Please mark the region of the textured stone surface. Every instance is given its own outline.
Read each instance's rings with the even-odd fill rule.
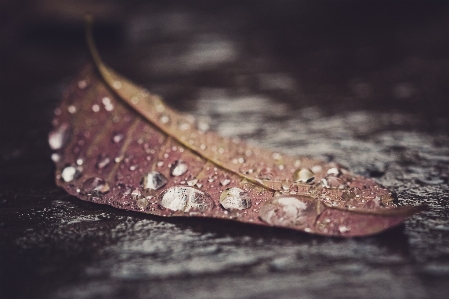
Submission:
[[[449,265],[449,144],[448,89],[449,65],[448,6],[444,3],[407,5],[399,3],[368,2],[363,5],[350,2],[332,4],[285,1],[241,4],[230,2],[199,3],[195,6],[173,2],[169,5],[101,3],[94,7],[82,2],[73,7],[46,0],[37,8],[25,0],[20,8],[12,1],[5,1],[2,16],[1,58],[0,196],[0,298],[11,298],[212,298],[291,298],[300,295],[306,298],[442,298],[448,293]],[[211,120],[212,128],[226,136],[238,136],[255,144],[292,154],[307,155],[344,164],[359,174],[370,176],[396,193],[400,205],[428,204],[430,209],[406,221],[404,226],[374,237],[345,240],[310,236],[292,231],[200,219],[168,219],[126,212],[77,200],[56,187],[53,181],[54,170],[47,141],[51,116],[64,87],[82,64],[85,56],[81,16],[85,10],[99,12],[98,37],[100,49],[111,66],[165,98],[174,107]]]

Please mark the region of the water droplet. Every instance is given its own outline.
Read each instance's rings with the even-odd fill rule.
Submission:
[[[205,150],[206,149],[206,145],[205,144],[201,144],[200,147],[201,150]]]
[[[140,98],[136,96],[134,96],[131,98],[131,102],[134,104],[138,104],[140,102]]]
[[[95,113],[100,111],[100,106],[98,104],[94,104],[92,107],[92,111],[95,112]]]
[[[207,132],[209,130],[210,126],[208,123],[200,120],[197,123],[197,129],[201,132]]]
[[[138,167],[138,165],[131,165],[129,168],[130,171],[133,171],[137,169]]]
[[[112,139],[114,143],[118,143],[122,141],[124,139],[124,135],[120,133],[116,133],[113,137]]]
[[[167,124],[171,121],[170,120],[169,116],[168,116],[164,114],[165,115],[161,115],[159,119],[162,124]]]
[[[338,228],[340,232],[341,233],[345,233],[350,231],[350,228],[344,225],[340,225]]]
[[[56,163],[60,161],[61,157],[61,155],[57,153],[53,153],[51,156],[52,161]]]
[[[275,160],[279,160],[283,157],[282,156],[280,153],[276,153],[276,152],[272,154],[272,158]]]
[[[311,171],[314,173],[320,173],[323,169],[324,168],[320,165],[314,165],[313,167],[312,165]]]
[[[108,184],[103,179],[96,177],[92,178],[90,178],[86,180],[83,184],[83,189],[87,192],[92,192],[102,194],[109,192],[110,188]]]
[[[109,165],[111,161],[109,157],[107,156],[99,156],[97,161],[96,166],[98,169],[102,169]]]
[[[58,150],[62,148],[66,144],[69,139],[70,135],[70,126],[66,123],[64,123],[50,133],[48,141],[50,146],[52,150]]]
[[[332,168],[331,168],[327,171],[326,175],[327,173],[327,176],[339,176],[341,175],[341,171],[338,168],[334,167]]]
[[[76,160],[76,164],[80,166],[82,166],[84,162],[85,161],[81,158],[79,158]]]
[[[179,121],[178,125],[178,129],[182,131],[186,131],[190,129],[190,124],[186,122],[182,121]]]
[[[147,208],[150,202],[154,197],[155,196],[148,196],[144,197],[141,197],[137,199],[136,203],[140,210],[143,211]]]
[[[261,170],[258,175],[259,179],[266,180],[272,180],[274,179],[276,175],[272,168],[267,167],[262,169]]]
[[[182,211],[187,212],[191,210],[191,209],[203,211],[211,209],[214,205],[212,199],[209,194],[206,193],[191,187],[179,186],[174,186],[162,192],[159,197],[158,202],[162,207],[172,210],[177,211]]]
[[[184,174],[188,169],[188,165],[184,162],[180,160],[177,160],[172,164],[170,168],[170,172],[172,176],[180,176]]]
[[[74,105],[69,105],[67,109],[70,114],[72,114],[76,113],[77,109]]]
[[[226,186],[232,181],[229,179],[224,179],[223,180],[222,179],[220,183],[222,186]]]
[[[64,168],[61,174],[61,178],[66,182],[70,182],[77,179],[81,176],[82,172],[82,168],[80,167],[79,167],[68,166]]]
[[[79,90],[80,89],[84,89],[86,88],[88,84],[86,80],[80,80],[77,85],[78,85]]]
[[[166,185],[168,181],[166,177],[162,174],[158,172],[154,171],[147,174],[142,178],[141,183],[141,184],[143,188],[157,190],[161,188],[165,185]]]
[[[222,192],[220,196],[220,204],[226,209],[231,209],[242,210],[247,209],[252,206],[251,205],[251,200],[247,192],[239,188],[228,188]]]
[[[306,168],[300,168],[302,169],[297,169],[293,174],[293,178],[294,182],[310,183],[311,182],[314,180],[314,173],[310,170]]]
[[[291,225],[300,226],[307,225],[307,216],[305,212],[308,207],[308,203],[309,199],[303,196],[280,196],[274,198],[271,203],[263,205],[260,211],[259,215],[262,220],[272,225],[288,226]]]
[[[187,185],[189,186],[193,186],[199,181],[196,179],[191,180],[187,181]]]
[[[118,81],[114,81],[112,85],[114,89],[120,89],[122,86],[122,82]]]
[[[341,197],[344,201],[352,200],[355,199],[360,198],[362,194],[362,190],[361,189],[357,187],[353,187],[346,191],[343,191]]]

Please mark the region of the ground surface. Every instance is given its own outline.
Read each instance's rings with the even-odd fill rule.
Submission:
[[[66,1],[3,1],[1,10],[0,177],[0,298],[392,298],[444,298],[449,292],[449,84],[449,7],[446,3],[346,2],[249,1],[244,5],[236,1],[165,2],[160,4],[114,2]],[[429,210],[407,220],[403,226],[373,237],[350,239],[316,237],[292,231],[200,219],[165,219],[123,211],[78,200],[55,186],[47,138],[53,111],[65,86],[87,58],[82,29],[82,15],[89,10],[98,16],[96,35],[105,60],[118,71],[164,97],[175,108],[209,119],[214,130],[229,136],[239,136],[255,144],[297,155],[307,155],[344,164],[357,173],[372,177],[396,193],[399,205],[429,204]]]

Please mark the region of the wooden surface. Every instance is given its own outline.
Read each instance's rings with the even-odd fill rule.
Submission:
[[[346,2],[248,1],[241,5],[239,1],[174,1],[149,4],[145,1],[129,4],[119,1],[77,1],[75,5],[69,1],[5,1],[1,3],[0,76],[0,298],[444,298],[449,291],[449,100],[449,6],[443,2],[408,4],[388,1]],[[163,96],[172,107],[210,120],[213,129],[224,135],[240,137],[254,144],[296,155],[303,155],[344,164],[357,173],[372,177],[397,194],[399,205],[429,204],[430,209],[406,221],[403,226],[373,237],[349,239],[316,237],[292,231],[200,219],[169,219],[127,212],[78,200],[56,187],[47,136],[53,112],[65,87],[87,58],[83,33],[83,16],[87,11],[97,15],[96,36],[105,61],[124,75]]]

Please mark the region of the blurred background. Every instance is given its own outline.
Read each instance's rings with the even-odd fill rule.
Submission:
[[[377,298],[443,298],[449,291],[446,284],[449,273],[449,201],[448,188],[449,156],[449,3],[445,1],[295,1],[291,0],[239,1],[135,1],[1,0],[0,8],[0,287],[20,298],[123,298],[127,296],[179,298],[186,294],[196,297],[248,298],[291,297],[301,292],[312,298]],[[428,203],[430,210],[412,218],[401,229],[383,235],[361,240],[340,240],[311,237],[295,232],[226,224],[226,230],[219,224],[197,220],[168,220],[134,214],[81,202],[66,195],[53,185],[53,167],[47,142],[53,112],[70,80],[89,59],[84,38],[84,16],[89,13],[95,17],[94,33],[101,54],[106,62],[120,73],[160,95],[174,108],[207,119],[213,129],[224,135],[238,136],[258,145],[297,155],[307,155],[344,164],[357,173],[371,177],[398,194],[398,205]],[[179,241],[166,243],[158,234]]]

